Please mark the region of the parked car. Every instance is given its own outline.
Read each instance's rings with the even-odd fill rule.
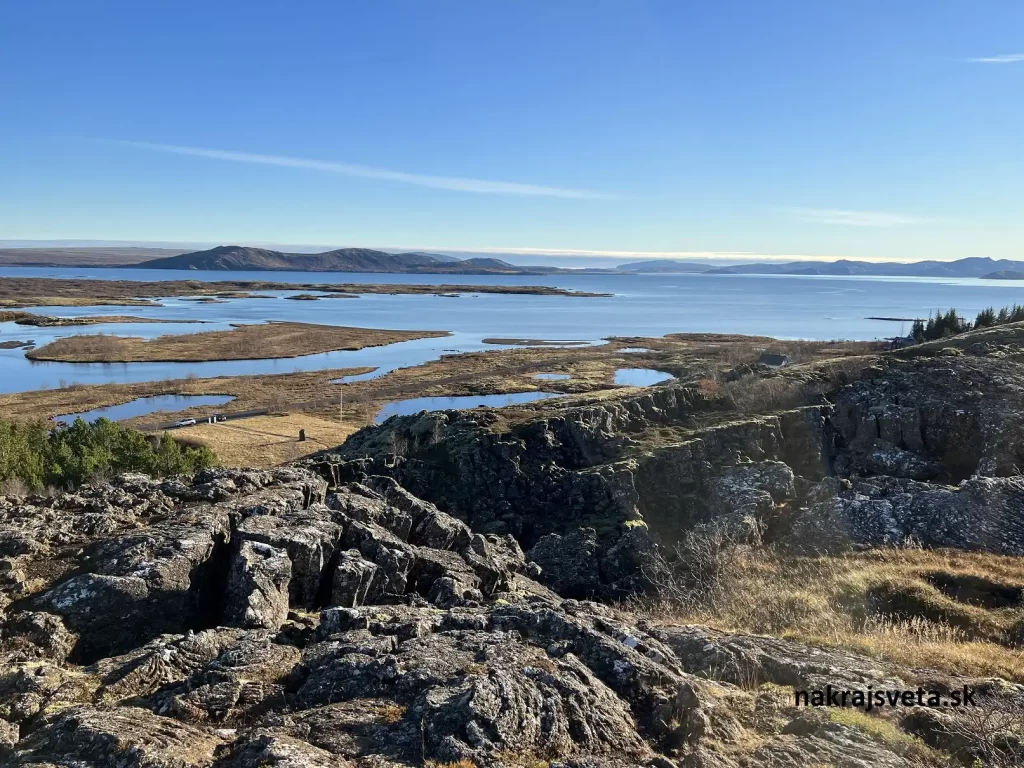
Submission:
[[[196,419],[192,418],[180,420],[174,423],[174,428],[190,426],[197,424]]]
[[[227,418],[224,414],[220,413],[216,413],[212,416],[214,423],[226,422]]]

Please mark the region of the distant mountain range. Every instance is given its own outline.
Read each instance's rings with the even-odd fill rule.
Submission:
[[[369,248],[343,248],[317,253],[292,253],[248,246],[225,245],[186,253],[176,249],[133,247],[32,247],[0,248],[0,265],[23,266],[83,266],[212,271],[269,271],[496,275],[599,274],[656,274],[878,276],[892,276],[1024,280],[1024,261],[972,257],[953,261],[873,262],[852,260],[820,261],[764,262],[718,266],[706,262],[660,259],[623,263],[612,269],[571,269],[540,265],[516,265],[498,258],[482,256],[462,259],[453,256],[426,252],[391,253]]]
[[[622,271],[640,273],[680,273],[729,274],[857,276],[971,277],[989,279],[1024,279],[1024,261],[996,260],[985,257],[972,257],[951,261],[887,262],[876,262],[841,260],[831,262],[821,261],[802,261],[782,263],[764,262],[718,267],[693,262],[657,260],[621,264],[618,269]]]
[[[626,272],[651,273],[699,273],[712,271],[716,268],[709,264],[703,263],[661,259],[624,263],[617,266],[615,270]]]
[[[547,267],[520,267],[496,258],[480,258],[460,259],[450,256],[418,252],[394,254],[372,249],[358,248],[345,248],[314,254],[292,253],[242,246],[221,246],[210,249],[145,261],[137,265],[141,268],[187,270],[278,271],[385,273],[464,274],[542,274],[569,271]]]

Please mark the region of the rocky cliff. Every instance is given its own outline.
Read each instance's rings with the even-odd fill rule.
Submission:
[[[515,422],[491,412],[455,412],[397,418],[301,465],[272,471],[217,470],[165,481],[133,475],[68,495],[0,499],[0,763],[18,766],[231,766],[658,766],[919,765],[902,744],[818,711],[798,710],[779,686],[914,688],[924,674],[856,654],[640,617],[606,600],[653,589],[650,566],[687,532],[703,525],[723,525],[739,537],[791,547],[833,550],[914,539],[920,543],[1023,554],[1024,486],[1019,479],[1021,406],[1018,364],[996,355],[873,360],[856,375],[830,380],[803,403],[753,416],[738,412],[728,396],[679,385],[563,409],[540,409]],[[943,715],[925,713],[902,726],[941,744]],[[1021,699],[1024,686],[970,680],[996,699]],[[950,689],[966,681],[929,673],[932,684]]]
[[[744,536],[746,531],[798,549],[831,552],[854,546],[914,543],[1024,555],[1024,485],[1018,468],[1024,465],[1024,365],[982,348],[979,354],[902,358],[887,356],[866,361],[859,370],[822,381],[820,372],[773,374],[781,387],[802,387],[804,404],[752,415],[738,413],[728,397],[677,383],[629,397],[540,413],[512,425],[494,411],[446,412],[392,418],[384,426],[355,434],[338,453],[326,453],[308,465],[332,482],[383,473],[482,532],[512,535],[528,550],[538,545],[563,558],[567,546],[593,549],[592,570],[578,585],[551,584],[577,595],[613,596],[637,588],[635,576],[625,567],[655,544],[669,547],[697,526],[715,523]]]
[[[676,758],[690,765],[792,765],[807,761],[902,766],[911,762],[857,730],[797,711],[784,699],[743,688],[744,679],[808,687],[828,683],[900,684],[898,671],[865,658],[761,638],[727,635],[700,628],[646,623],[601,604],[563,599],[533,579],[539,572],[510,535],[481,534],[381,476],[333,487],[306,470],[207,472],[190,481],[157,482],[137,475],[54,499],[9,500],[2,505],[5,607],[0,644],[4,670],[0,685],[0,731],[5,764],[27,766],[393,766],[422,764],[671,766]]]

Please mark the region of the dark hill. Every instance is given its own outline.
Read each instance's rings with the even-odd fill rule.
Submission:
[[[139,267],[161,269],[207,270],[286,270],[291,268],[288,255],[278,251],[240,246],[219,246],[208,250],[194,252],[142,262]]]
[[[477,257],[464,260],[461,263],[487,269],[506,271],[519,271],[523,269],[501,259],[493,258]]]
[[[367,248],[343,248],[315,254],[289,253],[258,248],[230,245],[143,262],[137,266],[144,268],[189,270],[284,271],[383,273],[458,273],[497,274],[501,273],[530,274],[547,271],[557,272],[561,270],[551,269],[521,268],[498,259],[478,258],[464,260],[415,252],[394,254]]]

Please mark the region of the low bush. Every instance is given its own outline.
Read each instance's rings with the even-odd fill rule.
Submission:
[[[216,457],[208,447],[184,445],[166,434],[153,439],[140,432],[105,419],[89,423],[77,418],[72,425],[52,425],[42,421],[20,422],[0,420],[0,488],[6,492],[37,491],[48,487],[69,490],[88,482],[123,472],[139,472],[160,476],[190,473],[216,463]]]

